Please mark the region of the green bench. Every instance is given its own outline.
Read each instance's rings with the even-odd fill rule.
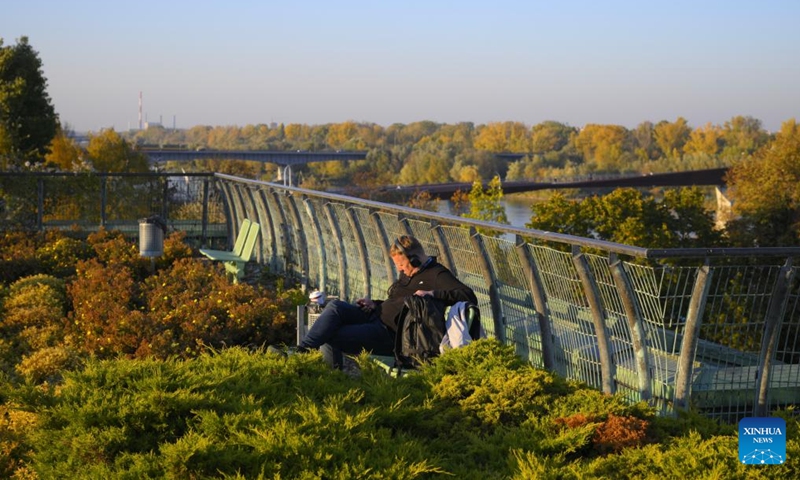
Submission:
[[[233,283],[237,283],[243,278],[245,269],[245,264],[250,261],[252,256],[260,229],[260,225],[245,218],[241,226],[232,251],[226,251],[207,249],[199,249],[200,253],[214,261],[219,261],[223,263],[225,267],[226,273]]]

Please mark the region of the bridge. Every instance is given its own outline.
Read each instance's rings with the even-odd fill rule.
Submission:
[[[616,176],[612,178],[592,178],[545,182],[537,181],[518,181],[502,182],[503,194],[518,193],[537,190],[560,189],[585,189],[598,188],[680,186],[726,185],[725,177],[729,168],[717,168],[701,170],[652,174],[638,174],[627,176]],[[403,197],[410,196],[421,191],[427,191],[433,198],[448,199],[457,191],[469,192],[472,187],[472,183],[440,183],[433,184],[406,186],[399,185],[365,189],[346,188],[347,193],[357,194],[364,190],[377,191],[387,193],[391,192]],[[487,188],[489,183],[484,183],[482,187]]]
[[[200,149],[196,150],[149,148],[141,148],[141,152],[147,155],[151,163],[157,163],[169,161],[222,160],[236,160],[255,161],[265,163],[273,163],[285,167],[315,162],[357,160],[365,160],[367,155],[367,151],[305,151],[301,150],[293,151],[248,150],[218,150]]]
[[[213,150],[201,149],[195,150],[152,148],[142,148],[140,151],[148,156],[150,163],[158,163],[170,161],[219,160],[236,160],[253,161],[265,163],[273,163],[282,167],[279,171],[279,180],[288,185],[292,185],[292,166],[316,162],[333,161],[366,160],[367,151],[307,151],[299,150],[295,151],[223,150]]]

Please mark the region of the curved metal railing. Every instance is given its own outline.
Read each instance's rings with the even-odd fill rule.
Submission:
[[[476,292],[487,334],[514,346],[517,352],[534,365],[589,384],[608,393],[619,393],[632,401],[646,400],[666,413],[692,405],[711,416],[732,420],[751,414],[763,415],[771,409],[800,403],[800,286],[792,259],[800,255],[800,248],[771,248],[647,249],[592,239],[514,227],[311,190],[216,174],[232,233],[246,217],[263,225],[257,250],[257,261],[276,273],[293,276],[309,288],[319,288],[346,300],[361,297],[383,298],[396,273],[388,252],[393,239],[406,233],[417,237],[428,251]]]

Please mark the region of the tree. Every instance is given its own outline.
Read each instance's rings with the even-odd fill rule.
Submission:
[[[658,149],[654,139],[654,126],[652,122],[646,121],[639,124],[631,133],[634,145],[634,152],[639,159],[646,161],[653,160],[658,157]]]
[[[729,231],[737,244],[752,246],[796,246],[800,237],[800,125],[793,119],[784,123],[773,141],[763,147],[750,159],[745,159],[733,165],[728,176],[728,184],[734,212],[742,217],[729,223]]]
[[[46,154],[45,159],[48,165],[52,165],[63,171],[74,171],[80,169],[83,165],[83,161],[84,153],[82,148],[69,136],[67,127],[63,127],[58,130],[49,147],[49,153]]]
[[[40,164],[44,159],[48,146],[56,134],[59,125],[58,118],[46,89],[47,83],[42,71],[42,63],[37,53],[28,43],[28,38],[23,36],[18,41],[16,45],[5,47],[0,37],[0,167],[7,168],[12,166],[21,167],[27,162]]]
[[[720,235],[713,228],[713,217],[703,206],[703,195],[698,189],[680,189],[667,192],[663,201],[659,202],[633,188],[620,188],[605,196],[593,196],[580,201],[570,201],[560,193],[554,194],[548,201],[532,206],[533,215],[525,227],[592,238],[648,248],[661,248],[715,246],[719,245]]]
[[[553,121],[546,121],[534,126],[531,130],[531,144],[532,152],[542,154],[559,151],[569,144],[572,137],[577,133],[577,129],[561,123]]]
[[[670,189],[665,192],[661,205],[668,214],[666,224],[671,234],[669,247],[686,248],[713,247],[722,244],[722,233],[716,230],[713,213],[705,208],[705,198],[703,192],[697,187],[686,187],[677,189]]]
[[[453,159],[448,156],[445,148],[432,142],[428,141],[417,145],[400,171],[399,182],[405,185],[424,184],[445,182],[450,180],[449,173],[453,163]]]
[[[519,122],[493,122],[479,128],[473,145],[476,149],[494,152],[519,152],[524,153],[530,151],[530,140],[528,130],[526,126]]]
[[[494,176],[485,189],[479,181],[474,182],[472,189],[469,195],[470,205],[470,212],[464,215],[465,217],[480,220],[493,222],[497,223],[508,224],[505,208],[501,202],[503,195],[500,178],[499,176]]]
[[[761,125],[761,121],[749,116],[737,116],[726,122],[723,128],[725,144],[723,151],[723,156],[736,160],[754,153],[757,149],[766,144],[769,140],[769,135],[763,129]]]
[[[581,203],[567,198],[562,192],[556,191],[547,201],[538,203],[531,206],[532,215],[529,222],[524,225],[528,228],[584,237],[591,237],[592,222],[590,218],[586,218],[581,210]]]
[[[684,146],[684,153],[689,154],[697,154],[701,155],[714,156],[718,154],[722,140],[722,131],[717,127],[708,123],[703,127],[697,128],[691,132],[687,141]]]
[[[128,142],[121,137],[112,129],[106,129],[95,135],[91,135],[87,149],[88,156],[95,170],[102,172],[145,172],[149,170],[149,165],[147,157]]]
[[[673,123],[665,121],[659,122],[654,128],[654,138],[656,143],[666,157],[671,158],[679,158],[683,152],[683,147],[688,140],[691,133],[691,129],[688,125],[687,121],[683,117],[680,117]]]
[[[623,161],[623,155],[626,151],[630,140],[629,132],[625,127],[616,125],[609,125],[587,124],[574,139],[575,147],[582,153],[586,163],[593,163],[597,171],[613,171],[621,168]]]

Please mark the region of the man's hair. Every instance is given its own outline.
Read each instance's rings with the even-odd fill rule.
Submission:
[[[421,263],[426,257],[424,249],[420,242],[415,237],[404,235],[397,238],[390,249],[390,253],[392,256],[400,254],[406,256],[413,265],[414,261]]]

